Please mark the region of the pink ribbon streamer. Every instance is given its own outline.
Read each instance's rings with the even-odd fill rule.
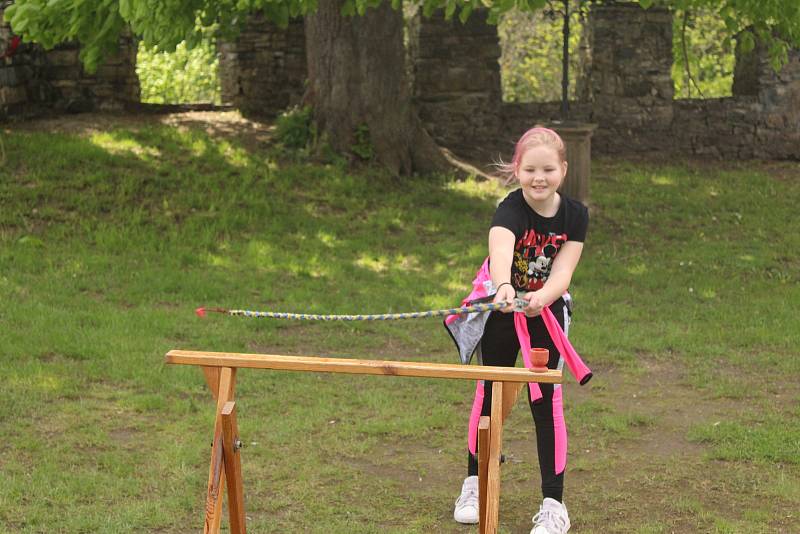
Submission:
[[[592,378],[592,372],[585,364],[577,353],[548,306],[542,309],[542,317],[546,327],[557,348],[564,359],[569,369],[581,386],[585,384]]]
[[[567,366],[580,385],[585,385],[592,377],[592,373],[577,353],[555,317],[549,307],[544,307],[541,314],[547,330],[557,349],[566,362]],[[530,353],[530,336],[527,326],[526,316],[521,312],[514,312],[514,319],[515,329],[520,345],[523,356],[523,361],[526,368],[532,368]],[[542,399],[542,394],[538,383],[533,382],[528,384],[531,396],[531,401],[535,403]]]

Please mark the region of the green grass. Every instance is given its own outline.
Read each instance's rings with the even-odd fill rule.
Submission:
[[[800,425],[787,424],[786,416],[769,415],[766,419],[756,416],[745,417],[746,424],[735,421],[716,422],[712,424],[696,427],[690,434],[690,439],[701,442],[708,442],[714,445],[711,455],[714,459],[731,460],[759,460],[770,464],[789,463],[800,464]]]
[[[0,172],[0,366],[6,380],[0,390],[0,523],[10,532],[194,532],[201,523],[213,411],[210,395],[197,368],[163,365],[163,355],[172,348],[455,362],[457,356],[438,320],[323,324],[194,316],[200,305],[320,313],[379,313],[448,307],[460,301],[486,252],[486,227],[502,190],[496,184],[431,176],[395,181],[371,169],[351,174],[337,164],[289,163],[273,150],[256,151],[206,132],[145,123],[139,126],[85,134],[18,133],[2,135],[5,157]],[[800,341],[800,220],[794,215],[800,182],[798,166],[649,164],[605,160],[594,163],[589,237],[572,288],[578,305],[570,337],[597,375],[589,387],[580,389],[569,379],[566,404],[576,476],[568,474],[567,497],[580,532],[604,532],[613,511],[620,532],[667,532],[660,524],[712,532],[765,531],[761,504],[769,499],[771,529],[793,531],[800,518],[777,511],[798,509],[799,361],[795,349]],[[236,386],[250,532],[465,532],[451,521],[451,507],[464,470],[464,429],[474,386],[462,381],[411,380],[243,370]],[[528,529],[538,485],[529,416],[516,414],[507,436],[527,443],[521,464],[506,465],[501,522],[508,533]],[[680,471],[638,449],[663,434],[702,450]],[[728,496],[705,491],[695,482],[712,471],[714,481],[735,477]],[[669,419],[675,398],[697,413],[693,426],[680,427]],[[742,482],[750,472],[775,472],[775,482],[748,487]],[[613,504],[615,495],[622,500],[645,497],[636,510]],[[718,508],[715,500],[727,497],[742,506]]]
[[[651,417],[646,414],[627,412],[616,410],[609,406],[597,401],[590,400],[577,405],[570,413],[570,421],[577,424],[593,433],[605,435],[612,435],[618,437],[630,437],[636,434],[635,430],[639,427],[648,426],[653,422]]]

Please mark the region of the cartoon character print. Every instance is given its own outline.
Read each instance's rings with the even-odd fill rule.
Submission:
[[[561,247],[567,240],[567,235],[554,233],[538,234],[533,229],[529,229],[515,245],[514,259],[512,273],[514,285],[531,291],[540,289],[549,276],[552,268],[552,263]]]

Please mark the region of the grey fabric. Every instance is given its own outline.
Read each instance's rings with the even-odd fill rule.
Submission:
[[[485,312],[476,312],[468,314],[465,317],[461,316],[450,324],[445,325],[457,347],[462,364],[469,364],[474,354],[477,354],[478,364],[482,363],[480,351],[480,342],[491,311]]]

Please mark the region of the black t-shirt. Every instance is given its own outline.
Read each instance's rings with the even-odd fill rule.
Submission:
[[[553,261],[563,244],[567,241],[584,242],[588,226],[588,209],[582,203],[562,195],[560,205],[556,214],[552,217],[544,217],[535,212],[525,201],[521,189],[517,189],[509,194],[499,205],[493,217],[491,227],[498,226],[506,228],[514,233],[516,240],[512,265],[511,282],[515,289],[531,291],[540,289],[549,276]]]

